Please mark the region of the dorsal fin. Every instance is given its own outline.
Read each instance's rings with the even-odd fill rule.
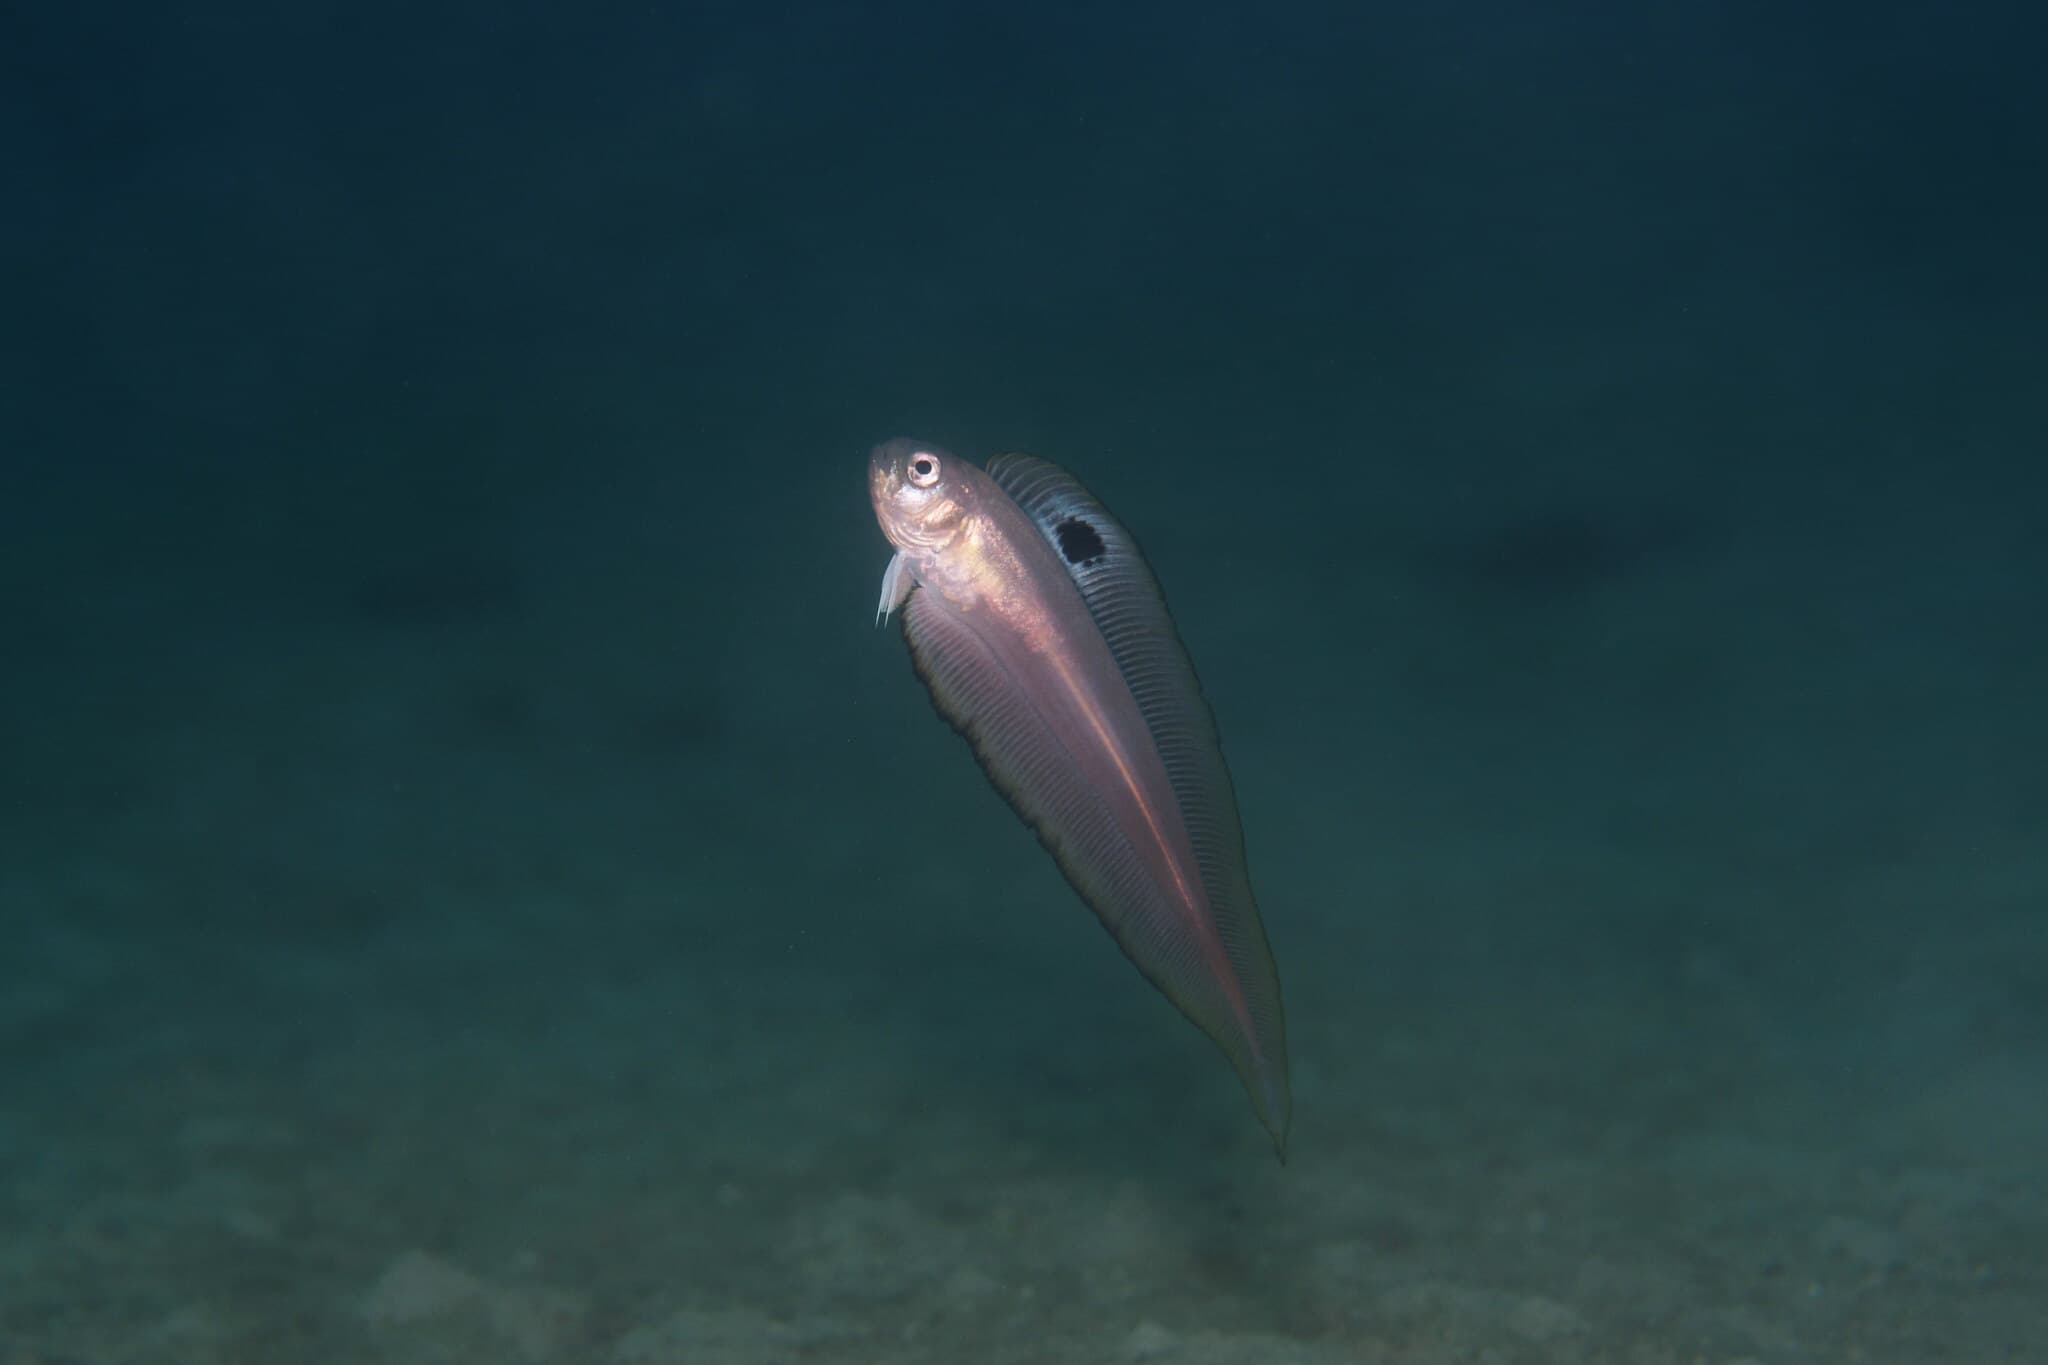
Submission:
[[[1158,584],[1131,534],[1078,481],[1057,466],[1035,457],[1011,454],[991,458],[986,472],[1027,514],[1066,564],[1162,751],[1182,808],[1192,815],[1205,806],[1224,830],[1236,835],[1238,824],[1233,788],[1222,761],[1216,726]]]
[[[1237,804],[1212,714],[1154,576],[1131,535],[1077,480],[1055,465],[1033,457],[1010,454],[990,459],[986,473],[1031,519],[1068,569],[1139,707],[1165,767],[1190,838],[1219,935],[1245,986],[1264,1066],[1278,1093],[1267,1097],[1278,1112],[1276,1134],[1284,1134],[1286,1123],[1285,1037],[1279,985],[1249,879]]]

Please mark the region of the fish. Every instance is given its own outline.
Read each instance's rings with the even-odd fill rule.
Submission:
[[[914,667],[938,713],[967,740],[985,773],[1137,969],[1226,1054],[1283,1164],[1293,1112],[1280,979],[1252,887],[1236,796],[1212,714],[1158,584],[1132,536],[1077,479],[1048,461],[1021,454],[996,455],[983,468],[933,445],[898,437],[873,448],[869,464],[870,502],[893,553],[883,576],[876,622],[898,619]]]

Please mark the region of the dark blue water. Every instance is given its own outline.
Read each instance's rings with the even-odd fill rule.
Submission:
[[[0,33],[0,1360],[45,1362],[865,1362],[2027,1361],[2048,1358],[2048,186],[2042,23],[2019,7],[1447,4],[1386,6],[432,5],[39,8]],[[1278,1168],[1224,1063],[1126,965],[931,710],[873,601],[887,554],[864,495],[868,446],[893,434],[1057,460],[1094,488],[1146,544],[1218,712],[1289,1007],[1297,1097],[1292,1162]]]

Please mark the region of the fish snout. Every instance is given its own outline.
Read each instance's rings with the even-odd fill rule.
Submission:
[[[869,471],[870,496],[877,519],[887,538],[900,549],[929,548],[949,543],[964,513],[957,480],[952,477],[953,457],[934,445],[897,437],[873,448]]]

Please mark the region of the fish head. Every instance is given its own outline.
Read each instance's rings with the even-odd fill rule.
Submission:
[[[898,437],[876,447],[871,456],[869,478],[871,498],[879,526],[890,543],[915,559],[924,559],[945,552],[964,534],[974,509],[976,467],[933,445]]]

